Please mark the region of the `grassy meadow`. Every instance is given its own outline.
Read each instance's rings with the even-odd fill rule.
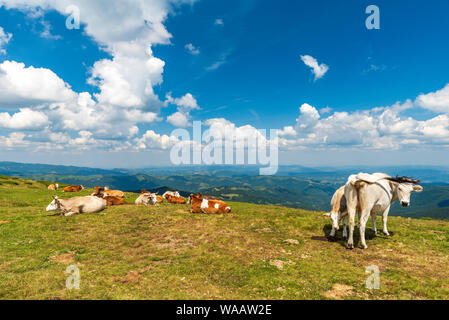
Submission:
[[[321,213],[274,206],[232,203],[233,212],[228,215],[190,214],[188,205],[171,205],[165,203],[159,206],[145,207],[132,205],[138,194],[127,194],[128,205],[108,208],[100,213],[79,215],[68,218],[46,212],[45,208],[56,194],[63,198],[76,196],[47,190],[48,183],[0,176],[0,299],[449,299],[449,221],[392,217],[389,221],[390,238],[381,234],[375,237],[369,228],[367,235],[369,249],[346,251],[340,230],[337,242],[329,242],[325,236],[330,230],[330,222]],[[65,285],[68,276],[65,272],[69,265],[77,265],[81,275],[80,290],[68,290]],[[380,270],[380,290],[369,290],[364,286],[367,278],[366,267],[376,265]],[[92,190],[85,190],[76,195],[88,195]]]

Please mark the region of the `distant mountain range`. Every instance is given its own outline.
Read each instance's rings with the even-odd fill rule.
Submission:
[[[214,166],[147,168],[137,170],[117,169],[110,170],[69,166],[59,166],[39,164],[28,164],[8,162],[0,162],[0,175],[25,177],[36,180],[41,180],[72,184],[82,184],[87,187],[93,187],[99,185],[126,191],[139,192],[144,188],[161,194],[167,190],[174,189],[179,190],[184,197],[192,192],[200,192],[206,194],[218,196],[230,201],[280,205],[310,210],[325,211],[330,211],[330,200],[335,190],[346,182],[348,175],[360,172],[383,172],[393,175],[406,175],[421,179],[424,186],[424,192],[412,195],[412,208],[403,209],[396,204],[392,209],[392,215],[417,218],[428,217],[443,219],[449,219],[449,169],[434,167],[426,168],[422,167],[334,168],[310,168],[299,166],[281,166],[277,176],[259,176],[257,167],[252,166],[240,167]]]

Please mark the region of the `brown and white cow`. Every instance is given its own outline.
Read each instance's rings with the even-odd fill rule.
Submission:
[[[166,199],[168,203],[175,204],[186,204],[187,200],[183,197],[174,196],[167,194],[166,196],[165,194],[165,199]]]
[[[59,189],[59,184],[52,184],[48,186],[48,190],[55,191]]]
[[[103,197],[105,192],[107,192],[107,195],[110,196],[119,198],[123,198],[125,197],[125,193],[123,191],[115,190],[110,190],[105,187],[106,188],[104,188],[97,186],[95,188],[95,192],[90,195],[95,196],[102,198]]]
[[[202,198],[192,194],[190,197],[190,201],[192,206],[191,211],[193,213],[219,214],[227,213],[231,213],[231,207],[223,201],[215,200],[210,200]]]
[[[64,188],[63,191],[64,192],[79,192],[85,188],[81,185],[78,186],[69,186]]]
[[[167,200],[167,197],[168,195],[176,197],[181,197],[180,193],[177,191],[166,191],[162,196],[163,198]]]

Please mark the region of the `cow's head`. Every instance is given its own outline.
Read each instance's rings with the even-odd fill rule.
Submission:
[[[419,185],[414,185],[410,183],[399,183],[397,187],[397,196],[401,206],[404,207],[409,207],[410,205],[410,201],[411,193],[414,192],[421,192],[423,191],[423,187]]]
[[[410,197],[412,192],[423,192],[423,187],[419,185],[420,181],[407,177],[391,177],[387,179],[394,183],[393,191],[395,192],[395,197],[399,200],[401,207],[410,207]]]
[[[153,193],[150,195],[150,200],[153,205],[157,203],[157,195]]]
[[[54,196],[53,201],[47,206],[46,210],[47,212],[54,211],[59,211],[63,210],[61,208],[62,206],[59,200],[58,196]]]
[[[331,220],[333,229],[337,231],[339,230],[339,227],[341,219],[341,214],[338,212],[331,212],[329,215],[329,216]]]

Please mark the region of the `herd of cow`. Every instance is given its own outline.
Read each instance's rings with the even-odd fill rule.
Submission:
[[[418,185],[419,181],[406,177],[392,177],[386,174],[380,173],[370,174],[360,173],[356,175],[351,175],[348,179],[347,183],[336,191],[331,201],[332,211],[327,214],[332,222],[332,230],[329,237],[334,238],[341,222],[344,224],[343,237],[348,238],[347,245],[348,250],[354,248],[353,234],[355,225],[355,216],[358,212],[361,245],[363,249],[367,249],[365,238],[365,230],[368,219],[372,216],[373,226],[373,231],[377,234],[376,222],[378,214],[382,216],[383,228],[383,234],[389,235],[387,227],[388,214],[393,203],[399,201],[401,206],[406,207],[410,206],[410,197],[412,192],[420,192],[424,189]],[[89,196],[66,199],[55,197],[46,211],[57,211],[66,216],[82,213],[95,213],[103,210],[108,206],[127,204],[124,199],[126,193],[116,190],[111,190],[97,186],[94,193]],[[191,194],[188,201],[191,206],[191,213],[197,213],[218,214],[231,212],[231,207],[218,198],[199,194]],[[186,204],[186,199],[180,196],[179,192],[167,191],[162,196],[149,192],[144,189],[135,202],[136,205],[158,205],[165,200],[172,204]],[[69,186],[64,188],[63,192],[79,192],[85,188],[81,186]],[[49,190],[56,190],[60,187],[56,184],[48,186]],[[347,228],[349,221],[349,235]]]
[[[128,204],[125,200],[125,192],[118,190],[111,190],[106,187],[95,186],[95,190],[91,195],[82,197],[75,197],[68,199],[61,199],[56,195],[52,202],[46,207],[47,212],[56,211],[66,216],[71,216],[75,214],[100,212],[109,206],[115,206]],[[231,207],[227,204],[216,197],[208,196],[200,194],[191,194],[188,201],[191,206],[191,213],[197,213],[216,214],[231,213]],[[144,189],[139,197],[135,201],[135,205],[142,205],[151,206],[160,204],[165,200],[171,204],[186,204],[187,200],[176,191],[167,191],[161,196],[157,194],[149,192]],[[62,192],[71,192],[69,193],[79,192],[85,188],[81,185],[77,186],[69,186],[64,188]],[[59,189],[59,184],[51,184],[48,189],[54,191]]]

